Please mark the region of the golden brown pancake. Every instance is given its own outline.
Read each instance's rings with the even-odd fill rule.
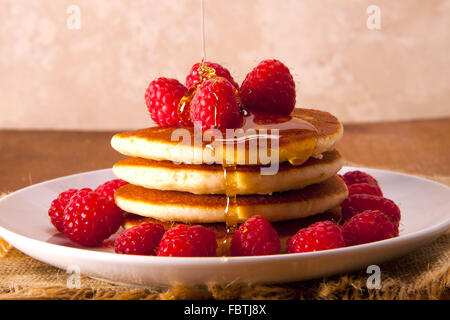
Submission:
[[[118,189],[115,194],[116,204],[125,211],[152,218],[162,221],[180,221],[186,223],[213,223],[226,221],[225,210],[228,198],[224,195],[197,195],[185,192],[171,191],[164,191],[128,184]],[[302,218],[323,212],[340,204],[348,196],[348,189],[342,180],[336,175],[318,184],[311,185],[300,190],[294,190],[274,193],[270,195],[237,195],[237,219],[239,223],[255,215],[261,215],[271,222]]]
[[[159,161],[134,157],[122,160],[114,165],[113,170],[116,176],[130,183],[151,189],[188,192],[196,194],[225,194],[226,183],[222,166],[217,164],[205,165],[176,164],[166,160]],[[336,174],[341,168],[344,162],[338,151],[334,150],[324,153],[322,159],[311,158],[301,165],[295,166],[287,162],[281,163],[276,175],[261,175],[260,166],[236,166],[234,177],[236,184],[235,188],[236,194],[266,194],[303,188],[309,185],[321,182]]]
[[[314,223],[319,221],[330,220],[337,223],[340,221],[341,217],[340,207],[336,207],[322,213],[305,218],[272,223],[272,225],[280,237],[282,248],[284,248],[286,240],[291,237],[301,229],[309,226]],[[199,224],[211,230],[216,234],[216,238],[218,245],[218,255],[229,255],[228,249],[228,245],[234,232],[229,232],[229,230],[224,223],[210,223],[206,224]],[[171,222],[157,220],[152,218],[144,217],[138,215],[127,213],[125,216],[123,226],[126,229],[139,225],[145,222],[150,222],[162,224],[166,230],[167,230],[183,223],[178,221],[169,221]]]
[[[328,112],[318,110],[297,108],[292,112],[293,119],[306,124],[301,130],[282,129],[278,139],[269,139],[266,146],[260,144],[251,148],[248,136],[240,146],[223,144],[213,145],[209,142],[194,143],[194,127],[154,127],[116,134],[111,141],[112,147],[124,155],[156,160],[167,160],[179,163],[198,164],[205,163],[249,165],[258,165],[271,163],[275,161],[280,163],[290,161],[300,165],[310,157],[319,156],[323,153],[333,149],[336,143],[343,136],[343,127],[339,120]],[[276,128],[277,124],[267,125],[260,121],[262,127]],[[186,141],[180,136],[181,131],[189,137]],[[283,123],[279,123],[278,127],[283,128]],[[274,156],[278,150],[278,157]],[[267,155],[266,159],[261,155]]]

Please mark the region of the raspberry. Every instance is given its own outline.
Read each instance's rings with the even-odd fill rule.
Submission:
[[[85,246],[96,246],[101,244],[103,240],[107,238],[118,230],[123,220],[121,210],[118,210],[114,203],[110,201],[88,188],[84,188],[75,193],[72,197],[64,212],[64,234],[72,241]]]
[[[230,248],[230,252],[232,256],[247,256],[264,255],[279,254],[281,249],[279,236],[276,231],[268,221],[263,216],[253,216],[242,224],[234,234],[231,241]]]
[[[64,211],[66,207],[70,201],[71,197],[79,190],[76,189],[70,189],[61,193],[60,193],[56,199],[52,201],[51,205],[48,211],[48,215],[49,215],[52,223],[56,228],[60,232],[64,232],[63,220],[64,218]]]
[[[146,104],[151,117],[158,125],[162,127],[180,125],[181,121],[178,115],[178,104],[180,100],[187,92],[187,88],[177,80],[165,78],[161,77],[151,82],[146,90],[145,97]]]
[[[382,197],[372,195],[362,194],[355,194],[344,200],[341,205],[342,209],[342,217],[344,221],[349,219],[356,214],[366,210],[378,210],[382,212],[391,220],[394,225],[398,226],[401,216],[400,210],[396,204],[392,200]]]
[[[98,186],[95,190],[95,192],[96,192],[108,200],[113,202],[115,204],[114,195],[117,189],[124,185],[128,184],[129,183],[121,179],[115,179],[106,182]],[[117,206],[116,207],[120,210]]]
[[[215,77],[204,82],[196,92],[192,100],[190,107],[190,116],[193,122],[200,122],[203,130],[214,128],[223,129],[237,127],[241,122],[241,117],[240,108],[238,102],[238,97],[233,87],[229,81],[224,78],[219,77]]]
[[[286,253],[295,253],[326,250],[343,247],[345,244],[342,233],[341,228],[330,220],[317,222],[306,228],[299,230],[294,236],[287,240],[286,245]]]
[[[356,170],[357,171],[352,171],[348,172],[343,175],[343,178],[347,186],[354,185],[352,184],[366,183],[372,185],[378,186],[378,184],[377,180],[370,175],[364,172]]]
[[[378,196],[383,196],[383,194],[379,186],[377,185],[371,185],[367,183],[358,183],[348,186],[349,195],[360,194],[366,194]]]
[[[163,236],[165,231],[163,225],[149,222],[145,222],[141,224],[133,227],[121,233],[115,241],[115,252],[123,254],[146,255],[155,255],[160,241]]]
[[[399,233],[398,226],[394,225],[383,212],[376,210],[366,210],[354,216],[342,226],[342,230],[346,245],[349,246],[372,242],[386,239],[398,236]]]
[[[215,234],[213,231],[202,226],[189,226],[180,224],[173,228],[168,230],[161,239],[157,253],[158,256],[198,257],[207,257],[216,255],[217,244]]]
[[[243,105],[251,111],[256,111],[288,115],[293,111],[296,101],[295,83],[289,69],[281,62],[277,60],[264,60],[247,75],[241,86],[240,92]]]
[[[215,75],[219,77],[222,77],[226,79],[237,89],[239,89],[239,85],[235,82],[229,71],[229,70],[217,63],[207,62],[203,62],[206,66],[215,70]],[[198,70],[200,63],[195,63],[192,67],[189,74],[186,78],[186,86],[189,88],[194,85],[198,84],[202,82],[199,75]]]

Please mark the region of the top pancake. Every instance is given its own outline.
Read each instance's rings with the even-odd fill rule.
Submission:
[[[318,110],[296,108],[291,115],[311,125],[316,130],[288,130],[280,131],[279,137],[276,141],[278,146],[269,139],[266,146],[258,144],[257,159],[250,158],[251,151],[248,141],[240,146],[223,144],[216,144],[212,150],[210,143],[200,141],[196,143],[194,139],[194,127],[153,127],[115,134],[111,141],[112,147],[124,155],[155,160],[166,160],[180,163],[195,164],[205,163],[249,165],[263,165],[272,162],[283,162],[290,161],[297,165],[306,161],[309,157],[319,156],[324,152],[333,149],[336,143],[343,135],[343,127],[340,121],[328,112]],[[180,135],[186,136],[190,139],[183,140]],[[274,156],[274,151],[278,151],[278,157]],[[267,155],[266,159],[262,158],[261,154]]]

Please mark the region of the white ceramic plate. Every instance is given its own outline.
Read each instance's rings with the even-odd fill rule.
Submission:
[[[49,220],[47,213],[50,203],[60,192],[70,188],[94,187],[115,177],[110,169],[106,169],[63,177],[28,187],[13,193],[0,200],[0,236],[22,252],[41,261],[66,270],[70,267],[77,266],[84,275],[117,283],[141,285],[198,284],[210,283],[247,282],[259,282],[272,283],[305,280],[367,267],[402,255],[431,241],[447,231],[450,225],[450,188],[432,181],[408,175],[373,169],[361,169],[373,175],[379,182],[386,197],[390,198],[398,204],[402,213],[399,237],[373,243],[318,252],[248,257],[180,258],[124,255],[114,254],[112,248],[83,248],[72,243],[56,232]],[[347,166],[342,172],[356,169]]]

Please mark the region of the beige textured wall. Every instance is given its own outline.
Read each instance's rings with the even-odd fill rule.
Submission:
[[[206,0],[206,31],[208,59],[224,64],[230,69],[238,82],[242,81],[246,73],[262,59],[276,57],[289,65],[297,83],[297,106],[312,106],[328,110],[347,122],[404,119],[450,116],[450,1],[428,0],[373,0],[369,1],[325,0],[280,1],[276,0]],[[0,128],[123,129],[149,125],[150,121],[145,108],[144,92],[149,80],[162,75],[183,80],[191,65],[200,59],[199,0],[157,1],[145,0],[0,0]],[[381,30],[368,30],[366,8],[373,3],[381,8]],[[73,3],[81,8],[81,30],[69,30],[66,25],[69,14],[65,11]]]

